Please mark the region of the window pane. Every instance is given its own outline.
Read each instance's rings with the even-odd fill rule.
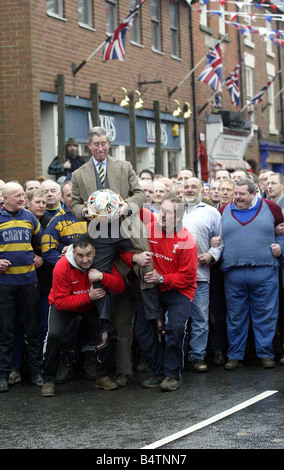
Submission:
[[[92,0],[78,0],[78,20],[79,22],[87,25],[91,28],[93,24],[92,21]]]
[[[63,4],[62,0],[47,0],[47,11],[51,13],[53,13],[59,16],[63,16]]]
[[[173,28],[177,29],[178,25],[177,14],[177,4],[169,4],[170,8],[170,24],[171,28]]]
[[[160,52],[161,48],[161,40],[160,19],[160,4],[159,0],[152,0],[151,3],[151,20],[152,42],[152,47]]]
[[[117,4],[116,0],[106,0],[106,32],[108,33],[112,33],[117,27]]]
[[[152,0],[151,3],[151,18],[154,18],[159,21],[160,18],[158,17],[160,16],[159,13],[160,13],[159,8],[159,0]]]
[[[131,40],[139,44],[141,44],[141,34],[140,11],[139,9],[134,18],[132,25],[130,29]],[[139,4],[140,0],[129,0],[129,10],[131,11]]]
[[[171,54],[176,57],[179,57],[179,40],[178,19],[178,5],[176,4],[170,4],[170,19],[171,39]]]

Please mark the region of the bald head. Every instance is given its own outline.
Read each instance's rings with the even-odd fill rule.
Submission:
[[[2,188],[3,195],[7,195],[11,193],[12,192],[16,191],[23,190],[23,187],[19,184],[15,182],[7,182]]]
[[[23,187],[19,184],[15,182],[8,182],[3,186],[2,191],[3,202],[5,209],[12,212],[16,212],[20,210],[24,207],[25,200]]]
[[[195,177],[192,177],[187,180],[184,185],[184,198],[185,202],[194,204],[198,204],[201,201],[202,197],[202,181]]]
[[[185,170],[181,170],[178,174],[178,181],[186,182],[189,178],[193,177],[193,172],[190,170],[189,170],[183,169]]]
[[[145,179],[140,181],[140,185],[143,190],[145,193],[146,197],[146,201],[147,203],[151,203],[154,195],[155,189],[153,181],[148,179]]]

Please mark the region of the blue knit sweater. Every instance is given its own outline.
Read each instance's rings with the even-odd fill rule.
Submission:
[[[278,259],[274,257],[271,251],[271,244],[275,243],[279,243],[284,253],[284,237],[279,237],[275,235],[275,226],[283,221],[281,210],[274,202],[263,199],[259,199],[253,207],[247,210],[238,210],[233,203],[225,205],[222,209],[222,235],[224,243],[224,248],[222,258],[222,268],[226,270],[242,266],[279,266]]]

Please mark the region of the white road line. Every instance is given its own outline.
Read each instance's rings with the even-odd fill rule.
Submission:
[[[244,402],[214,416],[197,424],[187,428],[179,432],[173,434],[167,437],[141,448],[142,449],[155,449],[167,444],[171,442],[187,435],[193,432],[209,425],[224,418],[245,408],[278,392],[279,391],[266,391]]]

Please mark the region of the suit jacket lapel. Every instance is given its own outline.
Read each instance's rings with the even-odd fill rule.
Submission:
[[[84,184],[89,197],[93,192],[97,191],[96,177],[94,165],[92,156],[85,167],[84,178]]]
[[[119,175],[117,161],[112,158],[108,156],[107,159],[107,177],[109,188],[111,188],[114,192],[118,192],[120,187],[120,178],[122,178],[122,175]]]

